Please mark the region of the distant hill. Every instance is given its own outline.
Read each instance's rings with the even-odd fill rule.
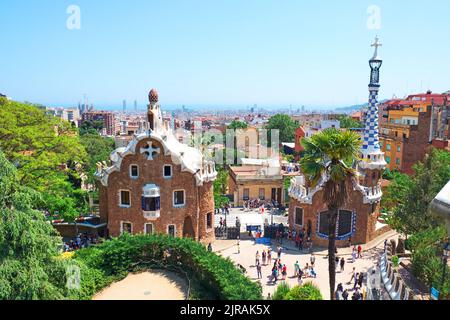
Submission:
[[[340,112],[349,112],[358,111],[362,108],[367,106],[367,104],[360,104],[358,105],[354,105],[343,107],[336,108],[335,111]],[[378,102],[380,103],[383,103],[387,101],[387,99],[384,100]]]

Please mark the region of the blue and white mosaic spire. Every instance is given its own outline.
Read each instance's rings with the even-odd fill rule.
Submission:
[[[381,151],[379,140],[378,102],[378,94],[380,86],[380,78],[379,74],[382,63],[382,59],[378,54],[378,48],[382,46],[377,36],[375,41],[372,45],[375,49],[374,56],[370,59],[369,64],[371,69],[369,89],[370,94],[367,114],[365,118],[365,126],[363,144],[361,149],[362,159],[366,164],[370,163],[373,168],[382,169],[387,165],[384,159],[384,155]]]
[[[375,52],[373,58],[368,62],[371,68],[371,72],[369,88],[370,95],[369,96],[369,101],[367,115],[365,119],[365,125],[363,147],[363,151],[376,151],[380,150],[379,138],[378,117],[378,92],[380,87],[379,80],[379,74],[380,68],[382,64],[382,59],[378,55],[378,48],[383,44],[379,43],[379,38],[376,38],[374,44],[371,45],[375,48]]]

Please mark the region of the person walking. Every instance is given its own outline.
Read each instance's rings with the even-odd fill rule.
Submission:
[[[294,277],[298,276],[300,268],[299,262],[297,260],[294,265]]]
[[[345,263],[345,259],[342,257],[340,261],[340,271],[343,272],[344,272]]]
[[[355,279],[357,275],[356,269],[357,268],[353,267],[351,274],[352,275],[350,281],[347,283],[349,284]]]
[[[354,278],[354,284],[353,289],[354,291],[357,287],[359,279],[359,273],[356,273],[355,277]]]
[[[355,263],[356,257],[356,251],[354,247],[352,250],[352,263]]]
[[[344,300],[348,300],[348,298],[349,294],[347,289],[346,288],[342,294],[343,301]]]
[[[262,265],[266,265],[266,263],[267,255],[265,250],[263,250],[262,255]]]
[[[299,244],[298,246],[300,251],[303,251],[303,238],[299,237],[298,245]]]
[[[303,276],[303,274],[304,274],[302,270],[300,269],[297,276],[298,285],[300,285],[301,286],[303,282],[302,280]]]
[[[358,258],[362,258],[362,249],[361,245],[358,245],[357,251],[358,253]]]
[[[282,279],[285,280],[286,280],[287,272],[287,268],[285,264],[283,264],[282,269]]]
[[[315,253],[311,253],[310,258],[310,262],[312,267],[314,267],[316,258],[314,254]]]
[[[260,266],[259,261],[256,266],[257,272],[257,278],[260,279],[262,278],[262,274],[261,265]]]
[[[280,245],[277,250],[278,259],[280,259],[281,258],[282,248]]]
[[[269,264],[273,263],[272,262],[272,250],[273,249],[269,248],[267,253],[268,263]]]
[[[364,277],[364,275],[362,272],[360,273],[359,274],[357,283],[360,289],[362,289]]]

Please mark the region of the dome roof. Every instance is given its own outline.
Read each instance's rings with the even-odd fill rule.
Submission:
[[[149,99],[150,103],[157,103],[158,101],[158,93],[156,89],[151,89],[149,93]]]

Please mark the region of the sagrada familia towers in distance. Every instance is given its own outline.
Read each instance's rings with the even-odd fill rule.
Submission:
[[[377,222],[380,215],[380,202],[382,194],[381,185],[382,174],[386,166],[384,155],[380,148],[379,137],[378,108],[378,94],[380,87],[380,71],[382,60],[378,53],[378,49],[381,45],[377,36],[372,46],[375,50],[374,54],[369,63],[371,71],[370,75],[368,112],[366,116],[363,143],[360,152],[360,161],[354,165],[357,173],[357,178],[353,185],[349,199],[339,211],[336,232],[337,246],[348,246],[349,240],[356,244],[367,243],[383,232],[387,231],[387,227]],[[303,175],[292,179],[290,190],[289,225],[298,231],[304,229],[315,245],[326,246],[328,237],[328,210],[323,200],[323,192],[322,188],[329,177],[326,177],[313,189],[307,187]]]

